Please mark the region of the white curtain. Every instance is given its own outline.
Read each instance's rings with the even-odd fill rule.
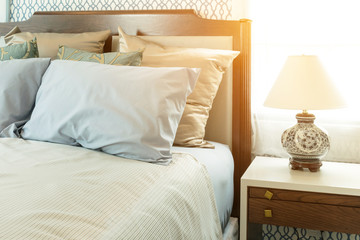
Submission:
[[[6,22],[8,21],[9,11],[9,0],[0,0],[0,22]]]
[[[296,123],[295,114],[300,111],[285,110],[266,108],[262,105],[283,64],[288,56],[305,54],[318,55],[348,104],[348,108],[335,110],[310,111],[317,117],[315,124],[327,130],[330,136],[331,148],[324,160],[352,162],[360,162],[360,30],[360,0],[354,0],[250,0],[248,4],[249,18],[253,20],[252,31],[252,102],[254,135],[253,144],[253,155],[269,155],[281,157],[288,157],[281,146],[280,139],[283,131]]]

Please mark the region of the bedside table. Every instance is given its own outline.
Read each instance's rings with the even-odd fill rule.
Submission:
[[[360,234],[360,164],[356,164],[332,162],[324,162],[319,172],[299,171],[291,170],[289,166],[289,160],[280,158],[256,157],[244,174],[241,179],[241,198],[240,221],[240,239],[245,240],[247,236],[247,227],[248,223],[268,224],[274,225],[295,227],[309,229]]]

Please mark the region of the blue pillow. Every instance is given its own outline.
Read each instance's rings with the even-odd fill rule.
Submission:
[[[20,59],[35,58],[39,57],[38,49],[37,44],[36,38],[33,38],[35,39],[23,43],[10,45],[8,46],[4,46],[0,47],[0,61],[10,60],[15,59]]]
[[[5,61],[0,61],[0,87],[1,91],[0,98],[0,137],[19,137],[19,128],[30,118],[31,112],[34,106],[36,95],[41,82],[42,77],[50,63],[50,58],[31,58],[29,59],[17,59]]]

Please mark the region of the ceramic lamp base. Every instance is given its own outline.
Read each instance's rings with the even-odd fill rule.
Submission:
[[[284,148],[290,156],[290,165],[293,170],[301,170],[305,168],[309,169],[310,171],[315,172],[319,170],[322,164],[320,159],[327,153],[330,147],[330,144],[328,136],[326,132],[319,128],[314,124],[315,116],[304,111],[304,112],[296,115],[298,122],[296,125],[288,129],[283,133],[281,141]]]

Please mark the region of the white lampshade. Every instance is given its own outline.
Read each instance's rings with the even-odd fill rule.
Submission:
[[[265,101],[264,106],[276,108],[304,110],[314,110],[340,108],[345,106],[346,104],[328,75],[317,56],[303,55],[299,56],[289,56],[282,69],[278,77]]]

